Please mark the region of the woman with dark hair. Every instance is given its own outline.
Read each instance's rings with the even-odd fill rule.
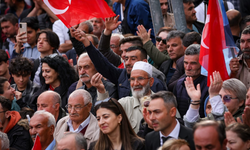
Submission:
[[[95,107],[98,124],[101,130],[99,140],[90,144],[90,150],[143,150],[144,148],[144,141],[136,135],[130,124],[125,112],[122,106],[115,99],[111,98],[112,99],[108,99],[101,101],[97,102]]]
[[[231,150],[250,150],[250,127],[246,125],[237,123],[233,124],[232,124],[226,127],[226,136],[228,141],[227,144],[227,148],[229,148]]]
[[[42,70],[41,70],[43,78],[41,80],[42,87],[35,93],[32,99],[32,105],[36,104],[38,96],[43,92],[48,90],[52,90],[60,94],[62,102],[62,106],[64,109],[67,102],[67,92],[70,85],[78,80],[78,77],[73,67],[71,67],[67,60],[61,56],[55,53],[41,59],[42,65]],[[36,110],[36,105],[30,108]]]

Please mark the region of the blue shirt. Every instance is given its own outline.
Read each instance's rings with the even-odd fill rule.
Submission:
[[[56,144],[55,138],[45,150],[53,150]]]
[[[25,57],[29,59],[34,59],[32,60],[39,58],[40,57],[40,53],[37,48],[37,46],[35,46],[32,48],[28,43],[24,43],[23,46],[25,47],[23,52],[22,53],[23,57]]]

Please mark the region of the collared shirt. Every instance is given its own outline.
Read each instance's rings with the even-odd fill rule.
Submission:
[[[37,46],[35,46],[32,48],[28,43],[24,43],[23,46],[25,47],[23,53],[22,52],[23,57],[25,57],[31,59],[35,59],[39,58],[40,54],[40,53],[37,48]]]
[[[244,83],[247,89],[250,87],[250,79],[249,81],[250,77],[250,69],[247,64],[244,58],[242,58],[242,67],[241,71],[239,75],[239,78],[238,79]]]
[[[7,37],[6,41],[9,42],[9,50],[8,50],[10,55],[10,59],[12,55],[14,50],[15,43],[14,43],[8,38]]]
[[[56,141],[55,138],[45,150],[53,150],[56,144]]]
[[[180,128],[180,124],[178,120],[176,118],[177,123],[175,127],[172,131],[168,136],[164,136],[161,132],[162,131],[159,131],[160,137],[160,145],[163,145],[163,142],[162,137],[169,137],[169,136],[175,139],[178,139],[179,137]]]
[[[90,116],[89,114],[88,118],[83,121],[75,131],[73,127],[72,121],[70,118],[67,122],[67,123],[69,127],[69,131],[71,132],[78,133],[88,125],[90,121]]]

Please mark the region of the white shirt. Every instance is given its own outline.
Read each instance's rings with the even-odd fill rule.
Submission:
[[[89,114],[88,118],[83,121],[75,131],[72,124],[72,120],[70,118],[67,122],[67,123],[69,127],[69,131],[71,132],[78,133],[88,125],[90,121],[90,116]]]
[[[176,125],[174,129],[172,131],[168,136],[164,136],[161,132],[162,131],[159,131],[160,137],[160,144],[162,147],[163,143],[162,137],[168,137],[169,136],[175,139],[178,139],[180,130],[180,124],[178,120],[176,119],[177,124]]]
[[[54,33],[55,32],[58,36],[60,41],[60,45],[64,43],[66,42],[64,41],[70,40],[69,34],[68,33],[69,29],[65,26],[61,20],[60,19],[56,21],[55,21],[52,27]]]

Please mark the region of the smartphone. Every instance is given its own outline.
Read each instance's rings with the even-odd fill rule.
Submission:
[[[25,32],[25,34],[21,36],[23,37],[27,37],[27,23],[25,22],[20,22],[19,25],[19,33]],[[22,40],[24,41],[22,42],[27,42],[27,38]]]

